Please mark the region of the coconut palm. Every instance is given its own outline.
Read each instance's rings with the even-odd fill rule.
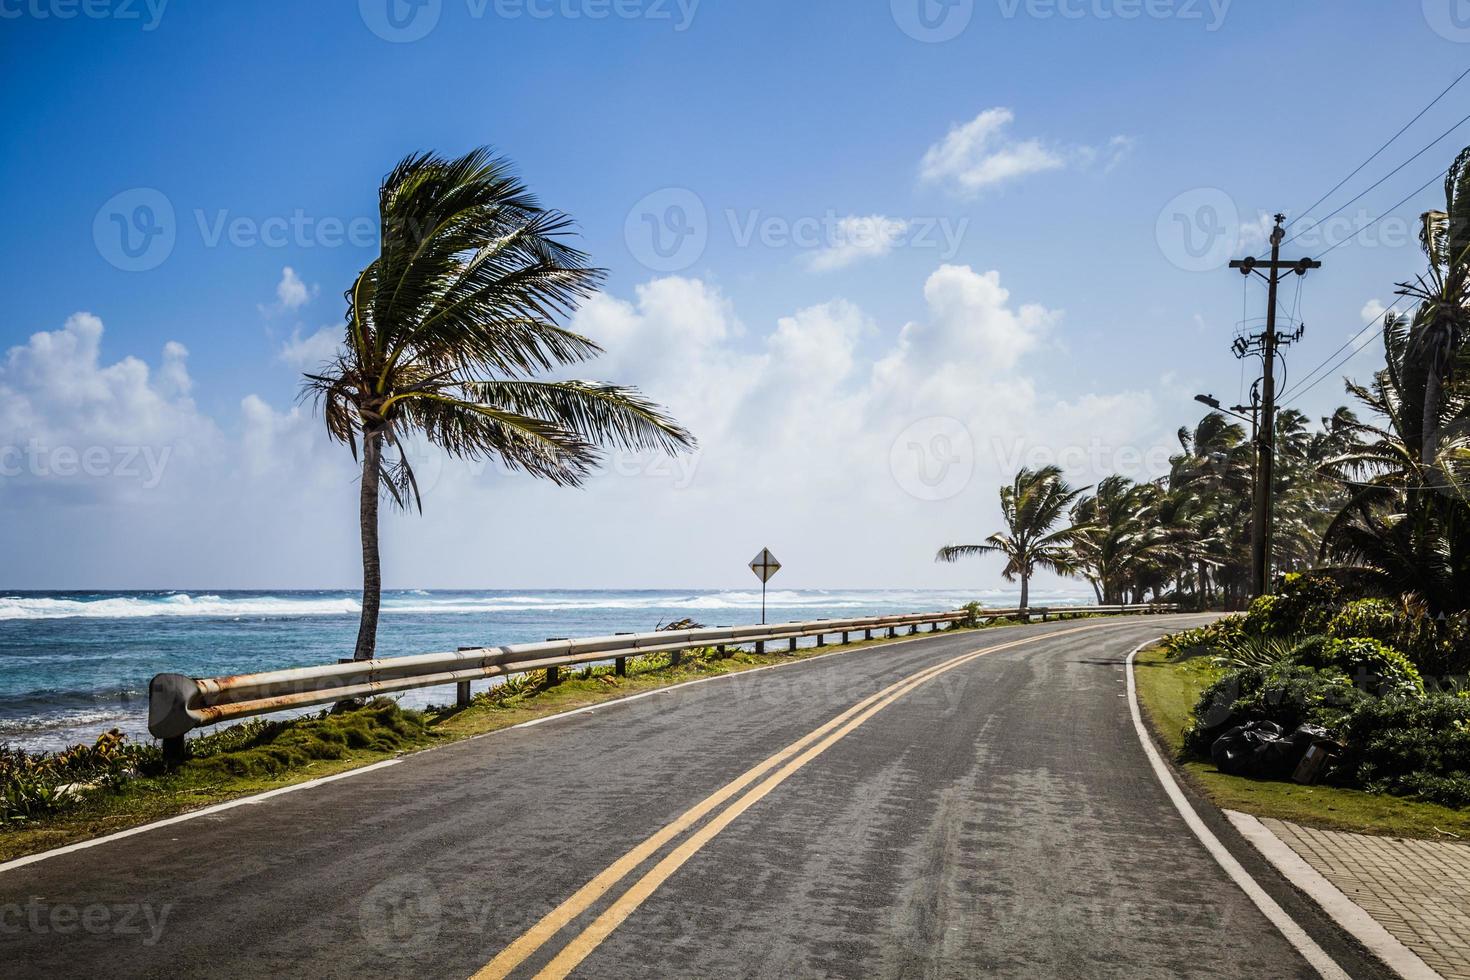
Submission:
[[[1000,487],[999,496],[1007,530],[990,535],[982,544],[944,546],[936,553],[936,561],[954,562],[963,557],[992,553],[1005,555],[1007,562],[1001,573],[1007,581],[1021,581],[1020,607],[1029,609],[1029,580],[1036,569],[1046,569],[1062,575],[1076,574],[1075,560],[1071,548],[1077,529],[1072,527],[1055,528],[1085,489],[1073,489],[1064,481],[1059,467],[1047,466],[1038,470],[1020,469],[1011,485]]]
[[[572,227],[566,214],[541,207],[505,161],[482,147],[454,160],[427,153],[407,157],[386,176],[380,189],[380,254],[359,274],[347,292],[346,330],[341,352],[325,370],[307,376],[306,389],[317,398],[330,438],[349,446],[361,465],[360,518],[364,580],[361,621],[353,658],[366,660],[374,655],[381,586],[378,528],[379,497],[385,492],[398,507],[422,507],[415,475],[405,452],[405,440],[417,436],[453,457],[496,460],[506,468],[569,486],[580,485],[599,463],[604,448],[675,453],[693,447],[692,435],[635,389],[588,381],[534,379],[540,373],[589,359],[602,352],[596,343],[557,324],[594,290],[604,275],[565,240]]]
[[[1422,217],[1421,244],[1428,261],[1427,271],[1410,283],[1400,283],[1399,294],[1417,302],[1403,360],[1400,384],[1416,410],[1401,423],[1407,436],[1418,444],[1419,457],[1431,467],[1439,458],[1441,432],[1454,421],[1447,418],[1448,389],[1463,370],[1464,344],[1470,337],[1470,147],[1461,152],[1448,171],[1445,180],[1446,210],[1426,212]]]
[[[1426,389],[1412,367],[1419,355],[1408,320],[1389,316],[1384,327],[1386,365],[1368,386],[1349,382],[1346,388],[1382,422],[1357,422],[1353,427],[1358,438],[1349,449],[1326,463],[1323,470],[1349,487],[1350,497],[1325,531],[1321,552],[1343,570],[1388,593],[1414,595],[1434,614],[1470,609],[1470,501],[1457,491],[1445,453],[1454,440],[1441,442],[1437,459],[1425,460],[1421,410]],[[1458,420],[1459,428],[1470,418],[1470,384],[1460,377],[1440,392],[1442,417]]]
[[[1147,585],[1162,577],[1159,573],[1173,539],[1159,512],[1166,493],[1154,483],[1137,484],[1125,476],[1113,475],[1100,480],[1094,494],[1081,497],[1070,512],[1074,527],[1073,553],[1075,566],[1092,582],[1100,603],[1113,604],[1128,601],[1130,591],[1137,600]]]

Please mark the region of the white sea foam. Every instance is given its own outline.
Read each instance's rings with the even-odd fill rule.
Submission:
[[[0,596],[0,621],[72,618],[127,619],[166,617],[233,619],[285,618],[357,615],[361,604],[350,596],[308,595],[227,596],[178,592],[158,595],[81,598]],[[386,615],[466,615],[523,612],[552,612],[647,609],[704,612],[753,610],[761,607],[761,593],[749,589],[702,593],[657,592],[637,593],[518,593],[494,595],[445,595],[442,599],[422,590],[385,595],[381,611]],[[999,591],[920,590],[818,591],[775,590],[766,595],[767,609],[875,609],[911,611],[930,606],[959,605],[972,600],[1008,606],[1015,598]],[[1035,602],[1071,603],[1086,600],[1076,594],[1037,595]]]
[[[0,621],[69,618],[129,619],[155,617],[268,618],[272,617],[355,614],[360,611],[359,603],[349,598],[230,597],[175,593],[156,597],[116,596],[93,599],[0,597]]]

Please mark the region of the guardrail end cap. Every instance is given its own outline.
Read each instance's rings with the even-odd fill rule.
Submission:
[[[195,680],[187,676],[174,673],[164,673],[153,676],[149,686],[149,706],[148,729],[153,736],[161,739],[182,736],[197,726],[187,712],[188,700],[199,690]]]

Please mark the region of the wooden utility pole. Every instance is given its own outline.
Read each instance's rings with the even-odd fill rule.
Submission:
[[[1274,371],[1277,349],[1301,338],[1301,329],[1289,336],[1276,333],[1276,319],[1278,286],[1287,271],[1302,277],[1308,270],[1320,268],[1322,263],[1314,259],[1280,260],[1280,248],[1284,235],[1284,214],[1276,214],[1271,239],[1271,257],[1268,263],[1262,263],[1254,257],[1231,261],[1230,266],[1245,275],[1258,275],[1268,283],[1268,303],[1265,332],[1236,340],[1234,348],[1238,358],[1259,352],[1263,362],[1261,421],[1257,436],[1257,456],[1253,508],[1253,587],[1256,595],[1265,595],[1271,590],[1270,559],[1272,547],[1272,497],[1274,462],[1276,397]]]

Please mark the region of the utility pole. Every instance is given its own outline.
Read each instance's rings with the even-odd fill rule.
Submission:
[[[1253,508],[1253,586],[1256,596],[1268,594],[1271,586],[1269,570],[1271,553],[1276,397],[1274,372],[1277,349],[1301,338],[1301,328],[1289,336],[1276,333],[1276,318],[1278,286],[1287,271],[1302,277],[1308,270],[1320,268],[1322,263],[1314,259],[1280,260],[1280,248],[1284,235],[1285,215],[1277,213],[1270,239],[1272,256],[1267,264],[1253,257],[1231,261],[1229,265],[1245,276],[1257,275],[1268,283],[1268,306],[1264,333],[1236,339],[1234,349],[1238,359],[1259,352],[1263,362],[1261,421],[1257,433],[1257,456]],[[1266,266],[1265,273],[1258,266]]]

